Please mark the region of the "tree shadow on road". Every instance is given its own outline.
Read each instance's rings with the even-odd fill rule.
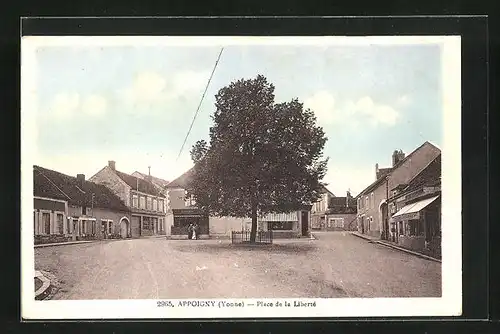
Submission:
[[[198,244],[175,245],[174,247],[177,251],[184,252],[193,252],[216,253],[241,251],[256,252],[278,253],[285,254],[301,254],[316,250],[318,248],[311,244],[299,243],[281,244],[259,245],[238,244],[224,243],[219,243],[217,244]]]

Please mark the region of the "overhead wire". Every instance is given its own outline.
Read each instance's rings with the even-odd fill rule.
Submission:
[[[194,116],[187,133],[184,139],[183,143],[176,159],[177,162],[178,160],[181,155],[188,138],[193,126],[205,96],[211,81],[216,69],[218,64],[224,48],[222,47],[215,64],[213,69],[206,86],[200,101]]]

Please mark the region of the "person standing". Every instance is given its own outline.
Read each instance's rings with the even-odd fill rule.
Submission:
[[[188,235],[188,239],[192,239],[193,228],[193,224],[191,223],[190,223],[187,229]]]
[[[194,228],[194,232],[195,234],[193,239],[194,239],[198,240],[199,236],[199,225],[196,223],[195,222]]]

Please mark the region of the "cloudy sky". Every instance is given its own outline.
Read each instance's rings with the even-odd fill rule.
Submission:
[[[439,45],[422,45],[274,45],[229,45],[225,47],[197,118],[180,159],[176,159],[220,50],[220,46],[80,46],[50,46],[37,48],[36,147],[33,163],[71,175],[82,173],[90,177],[111,160],[115,160],[117,169],[130,173],[136,170],[147,173],[149,165],[153,175],[172,181],[191,166],[189,149],[198,139],[207,139],[214,106],[214,96],[218,90],[232,81],[262,74],[275,85],[276,102],[286,101],[296,97],[315,112],[328,137],[324,153],[331,158],[325,181],[336,195],[341,197],[348,188],[355,195],[375,179],[375,162],[382,167],[390,166],[392,150],[403,149],[407,154],[427,140],[440,146],[442,142],[441,58]]]

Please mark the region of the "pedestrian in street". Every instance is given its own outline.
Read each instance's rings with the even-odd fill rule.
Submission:
[[[190,239],[194,240],[197,239],[197,235],[196,224],[194,224],[192,228],[192,238]]]
[[[188,235],[188,239],[192,239],[193,228],[193,224],[191,223],[190,223],[187,229]]]
[[[195,222],[194,228],[194,232],[195,234],[193,239],[194,239],[198,240],[199,236],[199,225],[196,223]]]

